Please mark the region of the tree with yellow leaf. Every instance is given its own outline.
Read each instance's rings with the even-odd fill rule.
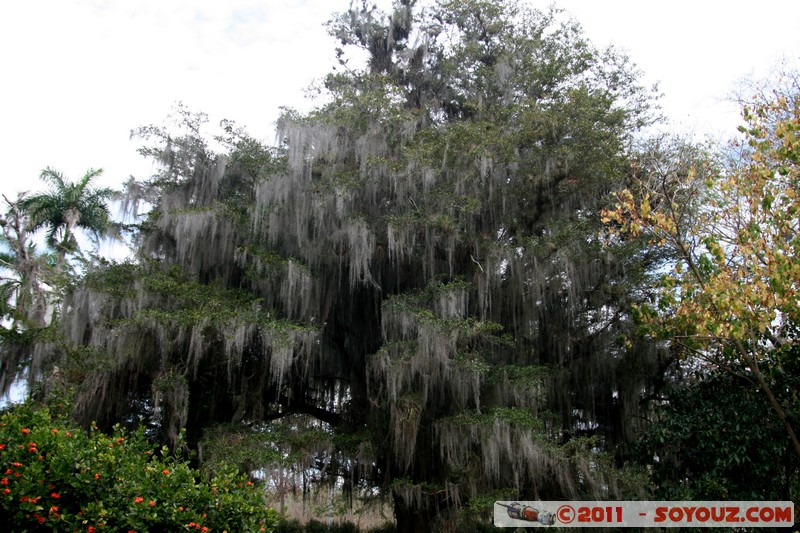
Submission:
[[[782,371],[782,360],[798,353],[791,347],[800,340],[797,328],[800,323],[800,161],[800,94],[796,75],[785,79],[784,89],[763,93],[742,108],[745,124],[739,128],[743,138],[731,144],[736,156],[717,162],[710,157],[672,158],[670,163],[646,164],[636,169],[629,188],[618,193],[616,207],[602,214],[612,233],[611,239],[646,236],[654,246],[667,246],[677,260],[663,273],[649,304],[637,307],[638,316],[651,334],[668,338],[687,355],[695,356],[755,382],[784,426],[796,453],[800,456],[800,444],[785,402],[799,391],[774,391],[770,376]]]

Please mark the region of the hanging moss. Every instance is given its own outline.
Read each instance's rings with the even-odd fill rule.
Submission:
[[[290,369],[310,353],[316,333],[315,328],[276,317],[252,292],[226,289],[193,281],[186,273],[174,266],[164,273],[155,265],[148,267],[122,264],[109,266],[104,272],[94,272],[87,287],[72,294],[65,303],[70,312],[64,325],[69,328],[71,338],[117,357],[114,363],[98,369],[85,378],[86,401],[79,399],[78,407],[87,411],[84,416],[105,419],[119,406],[114,402],[94,404],[91,400],[108,394],[125,379],[131,381],[120,388],[134,394],[142,394],[137,382],[153,382],[153,406],[158,411],[162,396],[171,405],[181,404],[182,414],[168,417],[169,437],[177,437],[177,430],[185,425],[188,406],[188,388],[172,389],[167,394],[157,382],[165,375],[196,380],[211,357],[224,354],[226,380],[231,385],[240,381],[236,374],[255,345],[265,351],[261,364],[268,368],[272,383],[282,383]],[[172,369],[160,378],[154,378],[150,372],[158,368]],[[161,416],[157,411],[152,417],[158,420]],[[121,290],[126,285],[132,289]]]
[[[383,16],[365,6],[334,19],[330,28],[343,47],[363,47],[370,57],[364,70],[350,66],[324,79],[330,99],[308,114],[286,111],[277,124],[280,146],[271,151],[250,142],[229,141],[230,153],[214,155],[196,126],[174,138],[157,129],[148,131],[160,143],[145,152],[163,162],[162,172],[149,181],[151,209],[138,234],[139,264],[111,266],[90,274],[65,301],[63,329],[72,346],[87,346],[110,355],[110,363],[86,374],[81,415],[111,421],[168,401],[173,416],[160,421],[168,435],[185,422],[190,443],[199,444],[204,427],[243,422],[275,446],[274,435],[317,435],[302,459],[283,449],[278,453],[297,458],[299,476],[329,476],[344,485],[383,489],[394,497],[400,530],[428,530],[435,514],[443,517],[494,491],[512,489],[517,498],[617,497],[615,471],[599,459],[607,452],[621,460],[631,436],[624,430],[640,417],[656,371],[657,350],[643,342],[628,345],[620,340],[634,329],[627,305],[639,295],[624,275],[632,263],[615,261],[598,247],[599,213],[604,195],[625,181],[629,168],[624,156],[627,139],[644,120],[648,98],[623,58],[595,51],[572,24],[512,2],[443,2],[420,11],[413,2],[399,3],[394,14]],[[151,396],[157,376],[180,376],[185,386],[162,389],[156,403]]]

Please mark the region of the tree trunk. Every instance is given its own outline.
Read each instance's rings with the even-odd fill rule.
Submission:
[[[400,497],[394,494],[394,511],[396,522],[396,533],[413,533],[428,532],[432,531],[432,522],[435,515],[430,509],[418,509],[409,507]]]

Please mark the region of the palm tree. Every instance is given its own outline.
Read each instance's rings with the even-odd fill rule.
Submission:
[[[24,196],[24,192],[17,201],[11,201],[5,195],[1,196],[9,207],[0,221],[0,394],[7,394],[14,383],[18,383],[21,376],[30,364],[33,344],[39,332],[46,329],[49,304],[48,282],[52,269],[48,256],[37,253],[35,244],[30,241],[27,229],[29,223],[27,215],[18,207]]]
[[[76,182],[65,180],[63,174],[48,167],[42,171],[40,178],[50,184],[50,191],[23,198],[19,207],[26,212],[29,218],[28,230],[32,233],[42,228],[47,228],[46,243],[58,252],[59,258],[62,262],[67,253],[74,253],[79,248],[75,233],[75,228],[80,228],[93,234],[99,236],[107,232],[110,225],[110,215],[106,202],[114,192],[109,188],[91,188],[92,180],[102,174],[102,169],[90,169]]]
[[[9,207],[4,217],[0,217],[0,273],[0,314],[5,322],[10,320],[12,325],[17,322],[23,322],[36,327],[44,326],[47,307],[45,292],[41,282],[43,274],[47,267],[47,258],[37,253],[35,244],[30,241],[27,229],[28,225],[27,216],[19,209],[19,203],[24,197],[24,192],[15,203],[2,196]]]

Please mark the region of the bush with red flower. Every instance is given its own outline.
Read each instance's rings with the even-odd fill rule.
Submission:
[[[154,450],[141,433],[128,433],[118,428],[111,436],[96,430],[84,431],[76,428],[63,413],[63,409],[39,407],[23,404],[5,411],[0,419],[0,523],[16,531],[153,531],[273,531],[278,521],[277,514],[265,505],[259,490],[233,469],[219,471],[213,479],[208,480],[166,449]]]

